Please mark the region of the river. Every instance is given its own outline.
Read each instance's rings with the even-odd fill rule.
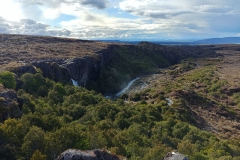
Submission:
[[[134,79],[128,83],[128,85],[119,92],[114,95],[117,97],[118,97],[125,93],[133,84],[136,80],[140,79],[140,77],[138,77]]]

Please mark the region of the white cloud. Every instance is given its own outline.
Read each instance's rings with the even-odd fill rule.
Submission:
[[[130,38],[134,39],[141,38],[159,38],[164,39],[194,37],[202,37],[232,35],[236,35],[240,33],[240,3],[236,3],[236,0],[230,0],[226,1],[220,0],[146,0],[5,0],[0,1],[0,26],[0,33],[10,33],[33,34],[43,35],[64,36],[88,39],[91,38]]]
[[[229,2],[222,3],[217,0],[207,0],[209,1],[204,0],[198,1],[200,0],[190,0],[192,1],[186,0],[170,0],[166,1],[160,0],[140,0],[142,1],[136,0],[123,0],[123,1],[119,3],[119,8],[124,11],[128,12],[135,15],[148,17],[155,18],[170,18],[184,14],[189,14],[189,15],[194,13],[199,14],[201,14],[205,12],[217,13],[221,13],[223,14],[231,11],[238,8],[240,4],[236,5],[236,3],[233,5],[230,0]],[[136,5],[131,5],[134,4]]]
[[[18,34],[37,35],[57,36],[70,36],[71,33],[72,32],[66,29],[58,29],[52,28],[49,26],[45,24],[35,22],[35,21],[28,19],[22,19],[18,22],[14,22],[6,20],[0,17],[0,33]]]
[[[1,0],[0,5],[0,16],[11,21],[17,21],[24,17],[19,3],[16,3],[12,0]]]
[[[139,19],[145,18],[153,21],[152,23],[156,25],[159,24],[159,28],[164,29],[164,32],[173,33],[175,32],[175,34],[168,34],[181,37],[193,36],[198,37],[199,35],[203,37],[207,37],[211,35],[224,35],[229,34],[230,31],[235,33],[240,31],[240,21],[237,20],[237,17],[240,17],[240,9],[239,11],[240,4],[235,1],[231,0],[227,1],[209,0],[190,0],[170,0],[166,1],[162,0],[124,0],[119,3],[119,9],[126,12],[139,17]],[[158,30],[158,34],[164,34],[162,30]]]
[[[57,9],[47,8],[48,9],[44,9],[43,15],[44,19],[45,19],[49,20],[48,19],[52,20],[57,18],[61,15],[61,11],[59,11],[58,7]]]

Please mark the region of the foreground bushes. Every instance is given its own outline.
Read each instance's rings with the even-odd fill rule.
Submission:
[[[239,159],[240,154],[240,143],[236,140],[223,140],[219,139],[211,133],[200,130],[190,124],[191,116],[183,111],[186,106],[184,99],[180,99],[173,106],[168,106],[164,98],[158,98],[158,103],[154,104],[150,104],[146,101],[132,104],[126,104],[120,99],[116,101],[112,101],[104,98],[101,94],[81,88],[54,82],[48,79],[43,78],[41,74],[32,75],[27,73],[20,78],[21,82],[21,89],[18,90],[18,95],[25,101],[22,111],[25,113],[21,119],[9,119],[0,125],[0,141],[4,143],[0,147],[0,157],[7,159],[36,159],[37,155],[43,159],[55,159],[60,153],[69,148],[85,149],[105,148],[117,154],[126,156],[130,159],[160,159],[171,150],[177,149],[188,156],[191,160],[208,159],[224,159],[228,158]],[[147,95],[150,90],[141,93],[140,100],[142,95]]]

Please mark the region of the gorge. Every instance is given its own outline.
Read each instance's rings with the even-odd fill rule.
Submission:
[[[11,160],[19,159],[26,160],[39,156],[43,159],[55,159],[64,157],[75,156],[80,157],[80,155],[96,157],[102,156],[133,160],[138,159],[157,159],[177,157],[187,158],[192,160],[233,159],[237,160],[240,156],[240,144],[239,140],[240,130],[240,117],[239,69],[240,49],[239,45],[165,46],[144,42],[134,45],[61,38],[12,35],[0,35],[0,56],[1,60],[0,67],[0,156]],[[116,95],[115,100],[107,99],[102,95]],[[175,150],[185,155],[176,154]]]

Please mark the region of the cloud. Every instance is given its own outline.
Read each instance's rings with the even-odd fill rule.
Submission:
[[[240,29],[240,23],[237,19],[240,15],[240,5],[233,0],[226,1],[210,0],[190,0],[170,0],[166,1],[160,0],[124,0],[119,3],[118,8],[123,12],[127,12],[133,15],[138,16],[138,19],[142,19],[151,20],[153,25],[159,27],[159,30],[155,29],[155,32],[163,36],[167,35],[163,32],[168,32],[168,36],[190,37],[207,37],[217,35],[223,36],[235,33],[239,33]],[[154,32],[154,30],[150,31]],[[150,26],[150,24],[147,25]]]
[[[96,16],[92,15],[88,13],[84,13],[83,16],[83,20],[86,21],[91,21],[95,22],[95,23],[99,21],[102,22],[102,20]]]
[[[72,32],[66,29],[53,29],[49,27],[49,26],[45,24],[37,23],[36,21],[29,19],[22,19],[18,22],[16,22],[8,21],[0,17],[0,33],[18,34],[37,35],[56,36],[70,36],[71,33]]]
[[[119,8],[124,11],[128,12],[134,15],[147,17],[156,19],[159,18],[170,18],[185,14],[199,14],[199,15],[203,14],[207,12],[210,13],[214,13],[219,14],[217,13],[225,14],[232,11],[237,8],[239,7],[232,5],[231,1],[229,1],[229,3],[225,2],[224,4],[219,5],[219,1],[215,0],[208,1],[202,0],[203,1],[193,0],[189,1],[185,0],[180,0],[176,1],[172,0],[165,1],[151,0],[140,0],[142,1],[134,0],[123,0],[123,1],[119,3]],[[136,4],[137,5],[132,5],[132,4]]]
[[[172,16],[176,16],[179,15],[184,14],[191,11],[186,11],[184,7],[180,7],[176,5],[177,3],[178,2],[173,3],[173,0],[166,1],[150,0],[140,0],[142,1],[134,0],[125,0],[119,3],[119,8],[124,11],[128,12],[134,15],[141,16],[149,17],[154,18],[168,18]],[[136,5],[131,5],[134,4]]]
[[[8,0],[6,1],[0,1],[0,16],[1,16],[6,19],[13,21],[17,21],[21,18],[23,18],[22,10],[20,8],[20,4],[18,3],[14,3],[14,0]]]
[[[236,35],[240,33],[240,21],[238,20],[240,16],[240,4],[236,3],[236,0],[229,0],[227,1],[219,0],[169,0],[85,0],[8,0],[0,2],[0,33],[7,33],[28,34],[41,35],[62,36],[78,38],[91,39],[111,38],[118,39],[124,38],[133,39],[142,39],[147,38],[152,39],[179,38],[208,37],[213,36],[222,37],[225,35]]]
[[[232,9],[232,8],[228,6],[212,5],[202,5],[194,7],[198,12],[203,12],[218,13],[226,13],[231,11]]]
[[[7,24],[9,23],[6,23],[4,19],[1,17],[0,18],[0,33],[9,33],[8,30],[8,28],[11,27]]]
[[[108,1],[104,0],[82,0],[81,4],[84,5],[89,5],[95,7],[99,9],[103,9],[107,7]]]
[[[98,9],[103,9],[107,7],[108,1],[106,0],[18,0],[18,2],[22,4],[24,6],[46,6],[50,8],[56,8],[63,4],[73,5],[78,3],[82,5],[89,5]]]

